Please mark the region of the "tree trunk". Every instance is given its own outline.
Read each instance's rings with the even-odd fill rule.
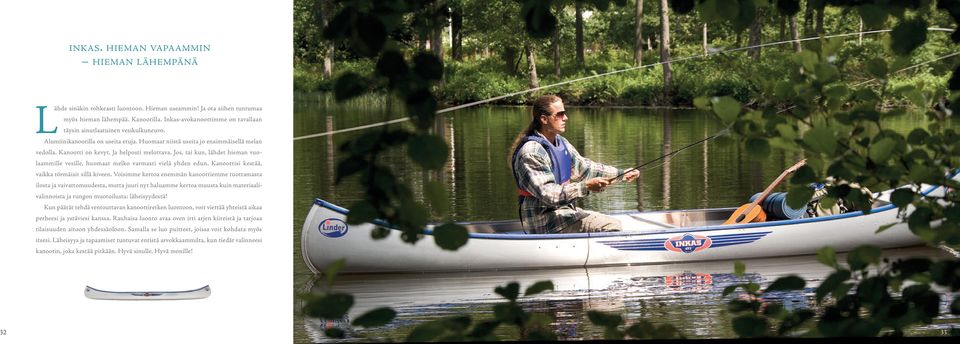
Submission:
[[[442,65],[444,60],[443,41],[443,26],[439,25],[432,29],[430,35],[430,49],[433,53],[439,59]]]
[[[646,46],[648,51],[652,50],[652,42],[650,37],[648,36],[646,40]]]
[[[791,39],[793,40],[793,47],[794,51],[798,53],[802,51],[801,44],[798,40],[799,40],[799,35],[796,15],[790,17],[789,23],[791,35]]]
[[[582,5],[580,1],[575,1],[575,27],[576,55],[576,62],[578,67],[583,67],[585,59],[584,56],[584,47],[583,26],[583,22]]]
[[[643,0],[636,0],[635,15],[636,22],[635,29],[635,45],[634,54],[635,66],[641,66],[642,64],[643,45],[642,30],[643,6]]]
[[[864,28],[863,26],[863,22],[862,18],[859,18],[859,28],[858,45],[862,45],[864,33],[863,35]]]
[[[660,59],[662,63],[664,83],[664,94],[667,101],[670,102],[670,95],[672,87],[672,73],[669,61],[670,61],[670,38],[669,15],[668,0],[661,0],[661,31],[660,54]]]
[[[455,8],[451,14],[451,36],[452,34],[451,51],[452,59],[458,61],[462,61],[463,57],[462,54],[462,36],[463,16],[460,8]]]
[[[434,29],[430,36],[430,49],[437,57],[440,60],[441,64],[444,62],[444,54],[442,40],[443,42],[443,28],[439,27]]]
[[[814,18],[814,10],[808,0],[805,5],[804,18],[804,24],[803,33],[804,37],[809,37],[813,36],[813,32],[814,24],[813,26]]]
[[[735,46],[735,47],[739,48],[742,47],[742,31],[737,31],[736,35]]]
[[[817,10],[816,21],[816,32],[818,36],[823,35],[825,31],[824,30],[823,23],[824,17],[825,7],[822,7]]]
[[[335,48],[333,40],[324,40],[323,45],[323,79],[328,80],[332,78],[334,58]],[[334,5],[331,0],[321,0],[321,26],[324,30],[326,28],[333,13],[334,9]]]
[[[539,88],[539,82],[537,74],[535,59],[535,53],[532,45],[530,42],[526,42],[524,47],[526,52],[530,81],[529,88]]]
[[[748,43],[752,48],[749,49],[749,54],[754,61],[759,61],[760,59],[761,48],[757,45],[761,44],[763,20],[763,9],[757,9],[755,18],[754,23],[750,25],[749,41]]]
[[[434,55],[436,56],[440,63],[441,69],[444,64],[444,56],[442,39],[443,35],[443,26],[438,25],[438,27],[432,30],[431,39],[431,49]],[[439,81],[440,85],[443,85],[445,77],[444,76],[445,73],[441,73],[441,78]]]
[[[554,32],[551,44],[552,57],[555,76],[559,78],[561,75],[561,65],[560,42],[560,31],[559,26]]]
[[[703,35],[702,43],[702,47],[704,56],[708,55],[708,30],[707,23],[703,23],[703,30],[702,37]]]
[[[786,17],[781,15],[780,18],[779,34],[778,39],[780,41],[785,41],[787,36],[787,19]],[[783,47],[786,48],[786,46]]]
[[[507,74],[512,75],[518,74],[517,66],[522,59],[521,52],[515,47],[509,46],[505,47],[502,53],[502,58],[504,63],[504,67]]]

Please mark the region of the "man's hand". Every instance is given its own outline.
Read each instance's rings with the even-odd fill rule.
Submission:
[[[634,169],[629,172],[628,172],[623,176],[623,180],[627,182],[630,182],[634,180],[639,177],[639,171]]]
[[[611,183],[605,179],[600,177],[596,177],[586,181],[586,185],[588,189],[593,192],[600,192],[604,191],[605,187]]]

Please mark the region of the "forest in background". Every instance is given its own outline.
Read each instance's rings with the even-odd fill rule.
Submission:
[[[779,81],[796,62],[792,55],[807,45],[820,43],[814,40],[798,45],[791,43],[748,49],[744,47],[827,35],[844,34],[895,27],[898,18],[886,15],[864,26],[863,10],[825,6],[816,1],[800,1],[796,15],[786,16],[771,6],[757,8],[753,22],[741,29],[736,22],[717,22],[705,19],[701,10],[684,14],[664,13],[662,1],[636,0],[617,2],[553,1],[558,29],[548,38],[536,39],[525,36],[520,2],[454,0],[433,2],[423,15],[404,17],[389,37],[398,46],[391,47],[409,56],[425,50],[439,57],[444,75],[434,90],[439,102],[449,105],[478,101],[535,87],[641,66],[649,67],[567,84],[544,91],[559,94],[569,105],[689,106],[697,95],[728,95],[747,105],[764,98],[763,84]],[[345,42],[337,44],[323,39],[322,29],[340,7],[334,0],[296,0],[294,24],[294,87],[296,92],[333,92],[335,78],[347,72],[366,74],[373,73],[377,60],[354,53]],[[877,56],[893,62],[888,33],[846,36],[835,63],[840,69],[842,79],[852,84],[870,79],[864,64]],[[919,82],[937,88],[945,89],[953,61],[942,60],[891,76],[887,83],[894,89]],[[930,32],[926,43],[897,64],[905,66],[926,62],[951,53],[949,33]],[[927,19],[930,27],[950,28],[951,18],[943,12],[930,12]],[[524,104],[529,99],[526,94],[498,100],[498,104]],[[373,83],[373,90],[386,95],[387,86]],[[904,101],[906,97],[893,92],[888,102]],[[661,61],[676,61],[665,71]],[[422,23],[427,18],[436,22]]]
[[[618,54],[628,66],[644,63],[655,49],[658,61],[676,60],[688,48],[693,56],[736,40],[760,43],[769,35],[766,23],[778,13],[788,17],[778,22],[796,38],[812,23],[814,39],[790,50],[756,49],[748,57],[725,53],[689,71],[667,64],[650,74],[653,83],[658,77],[662,86],[634,105],[691,103],[718,116],[752,159],[765,159],[774,148],[803,155],[808,162],[790,176],[786,203],[792,207],[804,206],[814,194],[811,183],[833,179],[820,203],[830,207],[841,199],[865,211],[871,208],[870,191],[898,187],[888,196],[911,232],[927,244],[953,252],[960,248],[960,184],[952,178],[960,164],[960,132],[954,129],[954,113],[960,110],[960,69],[951,49],[960,41],[960,0],[659,0],[660,10],[646,8],[643,13],[659,13],[660,47]],[[456,84],[456,78],[474,76],[451,57],[466,45],[468,35],[457,29],[463,40],[443,52],[443,31],[458,2],[437,0],[345,0],[330,8],[331,3],[296,1],[295,88],[306,91],[305,69],[318,78],[314,90],[328,90],[339,103],[364,96],[401,98],[412,125],[370,130],[341,144],[337,150],[348,156],[337,163],[335,183],[355,175],[360,177],[364,198],[349,207],[348,225],[381,219],[399,231],[400,240],[411,243],[430,237],[443,250],[457,250],[470,240],[466,227],[450,222],[434,227],[430,236],[422,235],[430,212],[442,213],[447,190],[432,183],[419,187],[429,203],[419,199],[410,185],[397,181],[392,168],[380,159],[385,152],[406,147],[408,157],[424,170],[440,170],[449,157],[447,142],[432,131],[441,103],[458,102],[448,96],[464,85],[475,87],[512,82],[522,90],[551,81],[543,66],[551,64],[544,46],[553,41],[566,48],[571,3],[584,29],[574,29],[574,59],[559,54],[559,79],[570,80],[580,75],[592,75],[603,51],[615,52],[610,44],[587,53],[589,18],[639,4],[621,0],[517,0],[516,12],[495,12],[498,6],[510,7],[513,2],[482,4],[483,12],[462,12],[461,17],[491,18],[492,29],[476,31],[478,37],[500,32],[516,41],[486,41],[490,53],[472,63],[462,54],[463,63],[497,76]],[[818,251],[817,260],[835,270],[816,289],[817,312],[760,306],[765,294],[807,288],[803,278],[785,275],[765,287],[753,282],[725,287],[723,296],[741,295],[728,302],[733,328],[739,337],[796,336],[903,336],[910,326],[932,323],[943,314],[960,315],[960,260],[919,257],[889,262],[879,247],[864,245],[847,252],[845,264],[829,246]],[[519,339],[558,339],[546,325],[551,318],[525,312],[517,301],[520,288],[515,282],[493,290],[508,300],[494,307],[495,320],[475,322],[468,316],[441,319],[416,326],[408,341],[496,340],[493,330],[503,325],[519,327]],[[589,322],[605,328],[604,338],[671,338],[680,334],[668,324],[658,328],[643,319],[628,325],[620,315],[589,311]],[[331,320],[342,318],[353,302],[351,295],[333,292],[307,296],[303,315]],[[734,35],[708,34],[706,49],[677,37],[685,17],[695,29],[698,17],[721,32],[726,24]],[[866,29],[891,29],[890,33],[854,41],[830,38],[833,20],[839,26],[852,25]],[[907,113],[902,105],[924,112],[927,122],[918,124],[906,135],[888,128],[887,120]],[[392,321],[397,313],[386,307],[359,316],[350,325],[376,328]],[[575,97],[592,82],[577,82],[556,90],[570,102],[584,104],[611,104],[625,99],[604,98],[604,103]],[[745,95],[706,86],[735,77],[743,78],[748,88]],[[523,49],[511,69],[496,48],[507,49]],[[312,38],[305,38],[302,18],[321,18]],[[540,281],[526,289],[525,296],[554,289],[550,281]],[[946,186],[945,195],[919,194],[923,184]],[[309,43],[326,52],[304,62],[303,47]],[[344,260],[328,265],[323,274],[331,284]],[[626,93],[634,87],[610,78],[595,78],[608,81]],[[381,240],[395,231],[382,228],[371,235]],[[327,329],[326,336],[343,338],[343,330]],[[699,90],[683,89],[680,79],[686,78]],[[945,25],[951,33],[948,42],[936,28]],[[742,277],[746,267],[737,261],[733,273]],[[647,14],[643,14],[639,31],[646,29]],[[879,232],[890,229],[893,223],[878,227]],[[697,97],[683,100],[683,91]]]

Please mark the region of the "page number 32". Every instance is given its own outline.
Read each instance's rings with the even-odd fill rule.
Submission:
[[[0,329],[0,336],[4,335],[8,334],[7,333],[6,329]]]

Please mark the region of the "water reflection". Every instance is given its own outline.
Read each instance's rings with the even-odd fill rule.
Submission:
[[[724,287],[741,281],[731,274],[733,262],[706,263],[563,270],[486,273],[340,276],[335,288],[355,294],[357,303],[350,315],[354,318],[366,310],[387,305],[399,311],[399,317],[384,330],[349,329],[347,341],[382,339],[402,340],[415,324],[449,315],[469,314],[475,318],[491,318],[491,305],[502,300],[492,289],[513,279],[524,287],[540,280],[552,279],[558,290],[524,301],[526,309],[550,314],[555,319],[553,327],[561,338],[582,339],[602,338],[602,331],[589,324],[585,310],[608,310],[623,313],[628,323],[641,319],[674,324],[690,338],[734,338],[724,300],[720,296]],[[426,181],[437,181],[447,188],[449,215],[433,220],[481,221],[515,219],[517,215],[514,181],[506,159],[510,144],[529,119],[527,107],[485,107],[460,110],[439,116],[432,130],[446,139],[449,145],[449,162],[439,171],[425,172],[410,161],[404,146],[378,157],[378,161],[391,167],[398,178],[419,193]],[[642,170],[636,185],[620,184],[582,201],[581,206],[600,211],[648,210],[729,207],[745,203],[751,195],[761,190],[799,157],[774,149],[766,161],[750,161],[741,145],[732,140],[713,140],[682,152],[663,163],[655,163]],[[694,110],[568,107],[572,119],[564,136],[590,159],[625,168],[635,166],[716,133],[724,128],[711,113]],[[364,197],[358,178],[349,178],[335,185],[336,163],[344,157],[337,149],[345,142],[365,132],[361,131],[294,142],[294,209],[293,220],[295,283],[297,290],[319,292],[300,256],[300,229],[314,198],[318,197],[348,207]],[[295,102],[294,137],[359,126],[403,116],[402,104],[391,104],[388,97],[384,102],[340,105],[302,100]],[[829,271],[811,256],[747,261],[748,277],[766,284],[787,272],[800,274],[807,282],[808,291],[779,298],[792,307],[810,307],[812,290]],[[298,342],[330,341],[322,336],[325,326],[348,326],[350,320],[327,322],[295,316],[295,337]],[[905,134],[915,127],[925,127],[923,115],[906,115],[889,119],[883,126]],[[952,326],[959,321],[941,318],[941,323],[923,327]],[[919,254],[936,254],[936,250],[925,250]],[[506,331],[502,338],[517,338]]]
[[[815,307],[814,290],[832,270],[816,261],[814,256],[763,259],[745,260],[748,273],[743,276],[732,275],[733,262],[714,262],[614,267],[498,272],[368,275],[347,275],[338,277],[332,290],[350,293],[355,296],[355,304],[345,319],[334,321],[306,318],[301,325],[314,343],[335,341],[323,336],[324,329],[333,326],[346,330],[348,336],[344,341],[403,340],[416,324],[449,316],[468,314],[476,321],[492,318],[492,305],[504,300],[493,291],[495,287],[514,281],[519,282],[522,290],[538,281],[551,280],[556,290],[518,300],[525,310],[550,315],[554,320],[550,326],[561,339],[602,339],[603,330],[590,324],[586,311],[597,310],[621,314],[629,325],[643,318],[656,324],[673,324],[688,338],[736,337],[730,326],[733,316],[726,311],[726,300],[721,296],[725,287],[751,281],[765,286],[777,278],[790,274],[803,278],[808,283],[803,291],[778,292],[767,296],[765,302],[782,304],[787,310]],[[384,328],[368,329],[350,327],[348,321],[370,310],[385,306],[391,307],[398,312],[397,318]],[[892,259],[916,256],[947,256],[942,250],[928,248],[889,250],[886,255]],[[326,291],[324,279],[313,279],[302,285],[305,291],[320,293]],[[502,339],[516,339],[515,334],[505,328],[498,332]]]

